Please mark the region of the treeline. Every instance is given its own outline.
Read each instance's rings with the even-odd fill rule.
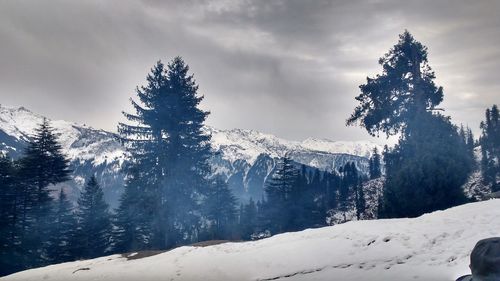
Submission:
[[[367,206],[361,185],[367,178],[360,174],[354,163],[347,163],[336,172],[325,172],[296,163],[286,156],[279,160],[272,176],[265,182],[265,197],[256,202],[252,199],[246,204],[240,206],[240,225],[239,230],[242,239],[257,239],[280,233],[326,226],[330,215],[329,210],[347,211],[356,208],[358,219],[362,214]],[[379,154],[371,159],[380,159]]]

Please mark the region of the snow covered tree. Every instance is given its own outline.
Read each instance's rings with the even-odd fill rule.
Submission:
[[[75,233],[75,240],[74,254],[76,258],[93,258],[102,256],[109,251],[110,245],[110,235],[112,230],[111,219],[108,209],[108,205],[104,200],[104,194],[95,176],[91,176],[88,180],[78,200],[78,205],[76,210],[77,226]]]
[[[198,87],[193,77],[189,72],[189,68],[180,57],[176,57],[168,65],[166,69],[162,63],[158,62],[147,77],[148,85],[137,89],[138,102],[131,100],[136,114],[123,113],[132,124],[120,123],[118,129],[132,156],[131,167],[136,170],[135,180],[140,183],[141,192],[137,193],[149,208],[148,213],[150,217],[145,219],[151,224],[151,232],[148,236],[150,248],[163,249],[196,241],[200,225],[200,200],[203,196],[203,189],[209,185],[206,179],[210,169],[207,161],[211,153],[210,138],[203,130],[203,124],[208,114],[197,107],[204,97],[197,94]],[[129,207],[121,206],[122,210]]]
[[[60,263],[70,261],[74,259],[73,255],[74,239],[75,237],[76,221],[73,211],[73,206],[62,189],[61,188],[57,201],[52,205],[54,205],[51,216],[48,240],[45,250],[47,260],[51,263]]]
[[[236,198],[232,193],[227,184],[221,177],[216,177],[213,183],[208,188],[206,194],[206,198],[204,202],[204,212],[210,224],[208,231],[211,240],[220,239],[230,239],[234,233],[233,232],[236,226],[237,208]]]

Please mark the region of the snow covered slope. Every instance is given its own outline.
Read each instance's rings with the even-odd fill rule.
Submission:
[[[481,202],[468,204],[443,211],[431,213],[415,219],[402,219],[363,221],[352,222],[325,228],[283,234],[255,242],[229,243],[205,247],[181,247],[158,255],[132,260],[116,255],[89,260],[66,263],[17,273],[0,279],[5,281],[26,280],[70,281],[75,280],[211,280],[307,280],[376,281],[399,280],[451,281],[460,276],[468,273],[469,253],[479,239],[500,235],[500,199]]]
[[[121,191],[123,184],[123,177],[119,171],[126,157],[125,151],[116,138],[115,134],[101,130],[61,120],[49,120],[62,146],[64,153],[70,161],[70,169],[73,170],[73,180],[62,185],[68,193],[71,199],[76,200],[78,193],[85,181],[91,174],[95,174],[100,180],[105,192],[106,199],[113,204]],[[44,117],[23,107],[11,107],[0,105],[0,151],[6,152],[15,157],[19,156],[30,138],[34,133],[35,128],[42,122]]]
[[[287,154],[294,160],[299,163],[323,170],[335,170],[349,161],[355,162],[360,169],[366,173],[368,169],[368,162],[367,158],[376,144],[367,141],[355,142],[341,142],[326,140],[308,139],[301,142],[284,140],[272,135],[250,130],[235,129],[231,130],[223,130],[207,127],[206,129],[212,136],[212,146],[217,154],[210,160],[215,174],[223,175],[228,181],[238,197],[242,199],[261,199],[263,190],[262,185],[274,167],[276,158]],[[115,134],[101,130],[61,120],[54,120],[49,123],[54,127],[63,147],[65,153],[71,161],[71,167],[74,171],[74,181],[70,186],[76,190],[80,189],[85,179],[93,172],[99,178],[107,196],[107,200],[114,206],[123,185],[123,176],[119,172],[122,164],[126,157],[125,151],[118,141]],[[19,156],[27,141],[33,133],[37,125],[41,123],[44,117],[23,107],[11,107],[0,105],[0,151],[8,152],[14,157]]]

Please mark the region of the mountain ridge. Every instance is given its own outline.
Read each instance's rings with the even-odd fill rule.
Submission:
[[[322,170],[329,171],[335,171],[347,162],[355,162],[359,169],[366,174],[368,169],[368,159],[374,147],[381,149],[379,145],[369,141],[344,142],[324,139],[308,138],[302,141],[292,141],[283,139],[273,135],[259,132],[254,130],[242,129],[221,130],[206,125],[205,130],[212,135],[211,146],[216,153],[210,160],[213,170],[213,175],[222,175],[228,181],[230,186],[240,199],[247,200],[251,197],[257,200],[261,198],[263,193],[263,183],[272,171],[278,158],[287,155],[298,163]],[[120,172],[122,166],[127,157],[127,153],[125,149],[120,143],[115,133],[63,120],[52,120],[48,119],[63,148],[64,154],[69,158],[71,167],[74,171],[73,184],[69,184],[69,188],[75,193],[80,190],[86,178],[91,174],[96,174],[100,180],[108,201],[115,205],[123,184],[123,176]],[[45,117],[26,108],[0,105],[0,151],[9,153],[14,157],[20,156],[22,150],[37,126]]]

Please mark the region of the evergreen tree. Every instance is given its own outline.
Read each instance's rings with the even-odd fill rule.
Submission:
[[[341,177],[338,200],[340,205],[340,210],[344,212],[348,210],[350,201],[349,199],[355,191],[355,188],[359,180],[359,176],[357,168],[353,162],[349,162],[339,169]]]
[[[18,189],[19,187],[19,199],[20,205],[17,211],[18,218],[17,222],[20,233],[19,237],[20,241],[18,249],[22,254],[24,260],[22,263],[28,267],[39,266],[47,263],[46,254],[42,252],[46,247],[47,240],[50,222],[50,214],[53,199],[49,196],[51,191],[50,186],[69,180],[70,171],[68,168],[69,162],[63,154],[61,146],[58,142],[53,129],[45,118],[42,123],[35,130],[35,134],[29,142],[20,161]]]
[[[138,176],[138,172],[132,168],[130,170],[131,174],[127,176],[125,189],[121,196],[119,206],[114,217],[114,222],[115,228],[113,232],[113,252],[119,253],[123,253],[131,251],[137,251],[149,249],[151,246],[150,236],[151,232],[151,218],[155,215],[149,203],[155,201],[151,198],[147,198],[145,191],[148,188],[141,184],[142,182]]]
[[[356,185],[356,201],[355,203],[356,207],[356,211],[357,219],[360,220],[362,215],[365,213],[366,209],[366,202],[363,187],[361,183],[360,181],[360,183]]]
[[[467,128],[467,140],[466,142],[468,150],[472,159],[474,159],[474,146],[475,148],[474,137],[472,131],[470,128]]]
[[[241,214],[240,218],[239,225],[240,230],[242,239],[246,240],[250,240],[252,235],[255,231],[257,227],[258,219],[258,212],[257,207],[255,203],[251,197],[247,205],[242,205],[241,210]]]
[[[102,190],[97,181],[96,176],[91,176],[87,182],[78,200],[78,204],[76,212],[76,216],[78,225],[76,229],[74,255],[78,258],[93,258],[102,256],[109,251],[110,243],[110,235],[112,231],[110,213],[109,215],[108,206],[104,200],[104,195]]]
[[[205,207],[205,213],[210,223],[209,231],[210,235],[210,239],[214,240],[219,239],[228,239],[232,237],[234,227],[236,226],[237,205],[236,200],[237,200],[228,187],[226,182],[220,177],[216,177],[214,181],[208,190],[206,199],[204,203]]]
[[[76,220],[73,213],[73,207],[67,198],[63,190],[61,188],[57,202],[55,202],[51,217],[48,241],[45,251],[49,262],[52,263],[60,263],[70,261],[74,259],[73,254],[73,244],[75,236]]]
[[[361,124],[371,135],[377,135],[382,132],[389,136],[396,134],[402,130],[419,115],[433,110],[443,101],[443,87],[437,87],[434,82],[435,75],[428,63],[427,56],[427,48],[413,38],[414,37],[406,30],[400,37],[399,41],[389,52],[378,60],[383,69],[383,73],[373,78],[367,78],[367,83],[360,86],[361,94],[355,98],[360,102],[347,122],[348,125]]]
[[[381,177],[381,158],[377,148],[375,147],[373,150],[372,156],[370,159],[369,163],[370,179],[375,179]]]
[[[384,156],[389,159],[386,165],[386,180],[384,188],[384,205],[385,217],[415,217],[425,213],[444,209],[465,203],[467,200],[463,192],[462,187],[472,169],[473,161],[462,138],[460,137],[456,126],[452,125],[448,117],[429,115],[422,122],[411,126],[412,135],[399,141],[398,145]]]
[[[17,177],[16,179],[17,167],[11,158],[0,153],[0,277],[23,269],[25,265],[21,264],[20,255],[21,253],[16,249],[16,245],[19,244],[19,232],[16,227],[18,219],[19,198],[16,187]]]
[[[500,190],[500,183],[498,179],[500,175],[500,114],[497,105],[493,105],[491,109],[486,109],[485,121],[481,122],[482,135],[481,136],[480,141],[482,152],[482,160],[481,162],[483,178],[486,184],[491,184],[494,192]]]
[[[204,97],[197,94],[198,87],[192,75],[188,73],[189,68],[180,57],[176,57],[165,69],[162,63],[158,62],[147,77],[148,85],[137,89],[138,102],[131,100],[136,114],[124,113],[125,117],[134,124],[119,124],[118,130],[132,155],[131,167],[136,170],[135,181],[140,182],[141,192],[134,193],[138,201],[144,201],[148,209],[145,213],[150,215],[146,220],[152,228],[146,237],[151,247],[157,249],[170,248],[177,245],[196,241],[200,224],[200,199],[204,190],[208,185],[206,178],[210,169],[207,161],[210,155],[210,136],[203,132],[203,124],[208,114],[197,107]],[[130,207],[121,206],[122,211]],[[130,226],[136,229],[142,226]],[[131,169],[126,172],[131,175]]]
[[[413,36],[406,30],[400,37],[399,42],[378,62],[383,68],[383,73],[373,78],[367,78],[367,83],[360,86],[361,94],[356,98],[360,103],[347,121],[347,125],[360,124],[372,135],[378,135],[381,131],[388,136],[401,133],[399,144],[392,150],[385,153],[384,157],[388,159],[386,163],[386,180],[384,188],[384,205],[383,210],[387,212],[386,216],[417,216],[423,213],[460,204],[466,200],[461,187],[472,167],[472,161],[463,140],[459,135],[456,127],[451,124],[448,118],[434,112],[443,99],[443,90],[434,83],[435,75],[427,62],[427,48],[413,38]]]
[[[264,208],[265,216],[267,219],[267,227],[273,234],[287,231],[292,217],[290,211],[292,203],[291,196],[294,187],[295,187],[298,177],[298,170],[295,168],[291,159],[285,156],[277,164],[275,172],[265,186],[266,200]]]

